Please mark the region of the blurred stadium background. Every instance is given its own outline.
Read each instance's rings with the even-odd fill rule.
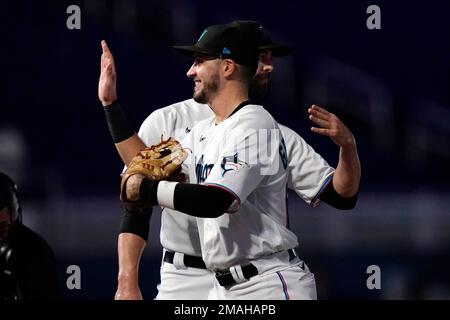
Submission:
[[[336,165],[338,149],[331,140],[311,134],[306,111],[311,102],[318,104],[337,114],[352,130],[357,140],[363,172],[360,199],[356,209],[350,212],[339,212],[324,204],[315,209],[310,208],[293,194],[289,195],[292,228],[299,235],[301,255],[316,275],[320,299],[450,299],[450,169],[450,24],[448,18],[450,2],[436,0],[424,2],[396,1],[246,1],[166,0],[26,1],[3,2],[0,17],[2,39],[1,62],[0,170],[7,172],[18,182],[24,208],[24,222],[46,238],[55,251],[59,264],[61,297],[65,299],[112,299],[115,292],[117,272],[116,241],[121,210],[118,197],[119,175],[123,167],[111,141],[97,91],[101,39],[106,39],[116,59],[119,97],[130,121],[137,127],[154,110],[191,96],[192,86],[185,74],[191,62],[170,49],[173,44],[193,43],[206,25],[241,19],[260,20],[275,40],[293,46],[292,56],[276,60],[272,85],[266,105],[278,121],[293,128],[331,164]],[[153,213],[149,242],[140,270],[142,291],[146,300],[154,297],[159,277],[161,250],[159,243],[159,214]],[[82,272],[82,290],[68,290],[65,285],[67,265],[78,264]],[[366,28],[366,9],[371,3],[381,6],[382,30],[371,31]],[[66,7],[75,3],[81,7],[81,30],[68,30]],[[366,268],[377,264],[381,269],[381,290],[368,290]]]

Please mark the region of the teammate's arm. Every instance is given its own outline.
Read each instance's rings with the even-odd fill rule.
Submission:
[[[140,291],[138,281],[139,265],[142,253],[146,245],[146,241],[140,237],[132,233],[120,233],[118,239],[118,252],[119,262],[118,285],[114,300],[142,300],[142,295]]]
[[[148,238],[149,227],[149,223],[152,211],[152,208],[140,209],[133,207],[125,206],[124,214],[121,221],[118,242],[119,273],[118,274],[118,286],[115,297],[116,300],[141,300],[142,296],[138,285],[139,263]]]
[[[361,173],[360,161],[358,156],[355,138],[351,132],[337,116],[320,107],[314,105],[307,110],[310,115],[310,120],[321,127],[312,127],[311,130],[316,133],[330,137],[340,148],[338,164],[332,180],[332,186],[337,194],[345,198],[351,198],[356,196],[358,192]]]
[[[115,146],[121,158],[125,165],[127,165],[131,161],[133,157],[137,155],[139,151],[145,148],[146,148],[146,146],[135,132],[131,137],[125,140],[118,143],[115,143]]]
[[[104,108],[109,128],[115,144],[115,146],[124,164],[127,165],[136,154],[142,149],[146,147],[145,145],[139,137],[129,125],[117,99],[116,80],[116,70],[113,56],[106,43],[106,41],[102,41],[101,44],[103,52],[101,57],[99,86],[98,89],[98,96]]]
[[[126,208],[122,218],[118,240],[118,258],[119,262],[118,287],[115,296],[115,300],[140,300],[142,297],[138,283],[138,270],[140,261],[148,236],[148,228],[151,212],[151,208],[145,212],[132,212],[131,208]],[[103,50],[101,58],[98,95],[104,109],[110,131],[117,150],[124,164],[127,165],[131,160],[145,145],[128,123],[124,113],[117,100],[116,81],[116,72],[113,56],[104,40],[101,44]]]

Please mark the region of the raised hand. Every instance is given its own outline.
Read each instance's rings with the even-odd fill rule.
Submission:
[[[355,141],[354,137],[352,133],[338,117],[334,114],[327,111],[327,110],[316,105],[312,105],[308,110],[309,115],[309,119],[314,123],[321,127],[312,127],[311,130],[316,133],[322,135],[330,137],[336,144],[343,148],[353,146],[355,145]]]
[[[138,201],[140,198],[140,185],[145,176],[144,176],[140,174],[135,174],[130,176],[126,182],[126,186],[124,187],[126,188],[125,193],[128,200],[134,202],[134,201]]]
[[[103,106],[107,106],[113,103],[117,99],[116,84],[116,73],[113,55],[112,54],[107,45],[105,40],[101,41],[101,45],[103,52],[101,57],[100,70],[100,76],[98,90],[98,96]]]

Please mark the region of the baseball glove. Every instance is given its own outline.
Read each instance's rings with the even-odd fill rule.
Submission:
[[[136,201],[132,201],[127,198],[126,191],[126,184],[128,179],[133,175],[140,174],[150,179],[157,180],[166,180],[177,181],[182,180],[181,165],[187,156],[187,152],[177,140],[169,137],[166,141],[161,138],[161,142],[148,148],[141,150],[131,161],[126,170],[122,175],[121,179],[120,198],[123,203],[134,205],[140,207],[144,207],[147,205],[138,200]]]

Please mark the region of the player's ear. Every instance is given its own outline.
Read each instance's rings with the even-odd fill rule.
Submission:
[[[236,64],[233,60],[229,59],[223,59],[222,62],[222,69],[225,77],[228,77],[232,75],[236,70]]]

